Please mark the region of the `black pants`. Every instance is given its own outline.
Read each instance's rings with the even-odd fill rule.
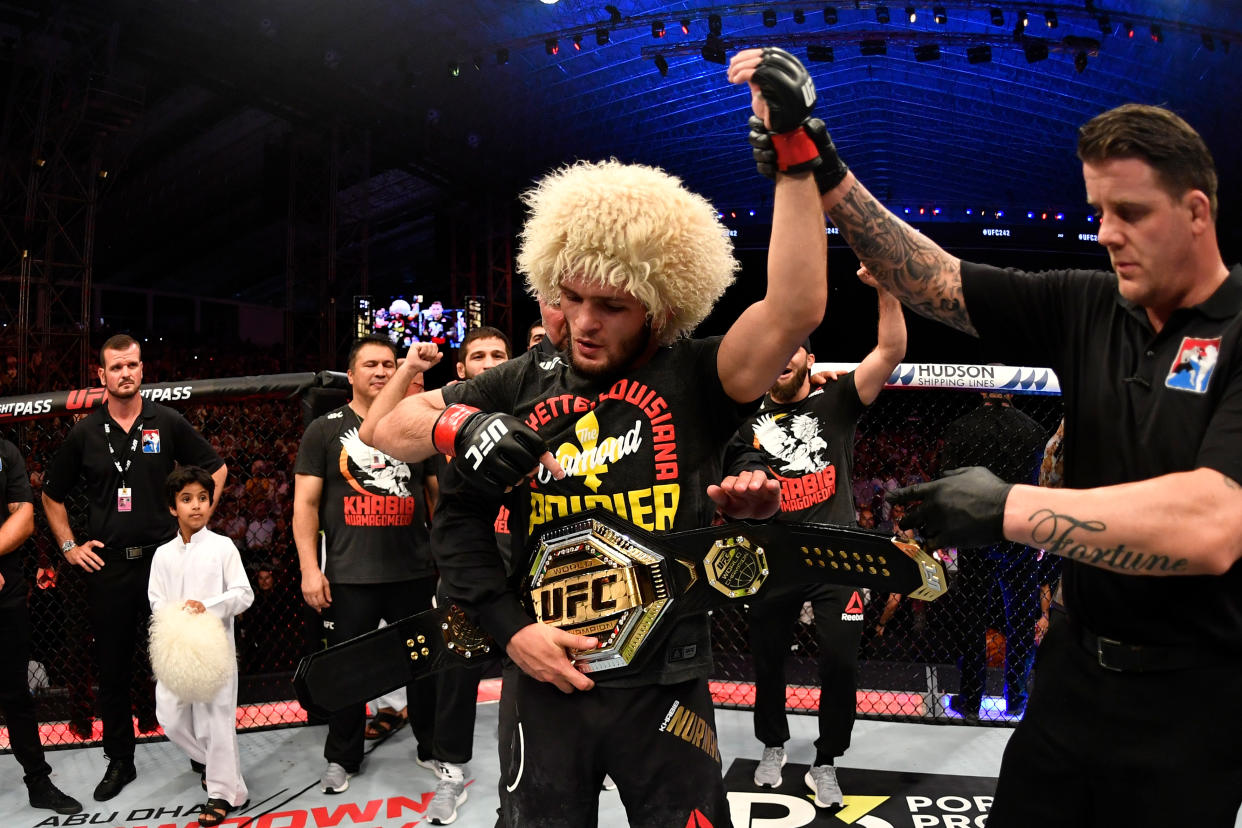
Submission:
[[[154,681],[151,675],[146,643],[150,609],[147,593],[152,552],[148,550],[140,559],[128,560],[122,554],[106,553],[104,566],[97,572],[85,573],[89,618],[94,636],[97,673],[99,680],[98,710],[103,724],[103,744],[105,753],[110,759],[133,760],[135,739],[132,715],[135,707],[142,713],[154,713]],[[135,691],[134,701],[131,705],[131,686]]]
[[[616,782],[631,828],[665,828],[700,824],[692,818],[696,811],[715,827],[731,824],[722,777],[711,696],[706,679],[634,688],[597,687],[589,691],[564,694],[552,684],[535,681],[509,662],[505,668],[500,713],[500,825],[509,828],[591,828],[597,825],[599,791],[605,773]]]
[[[17,606],[0,608],[0,636],[4,637],[0,649],[0,709],[7,723],[12,752],[23,769],[26,781],[51,774],[51,769],[44,759],[44,751],[40,740],[35,705],[28,686],[28,666],[30,646],[30,627],[27,606],[23,603]]]
[[[985,691],[987,665],[986,656],[986,632],[993,617],[987,609],[995,606],[1000,623],[994,625],[1006,638],[1005,675],[1005,694],[1009,711],[1026,703],[1026,684],[1035,656],[1035,626],[1040,614],[1040,586],[1036,577],[1034,563],[1028,555],[1014,555],[1003,559],[992,557],[982,551],[965,551],[960,554],[957,585],[959,604],[964,610],[962,666],[959,691],[964,709],[978,709]]]
[[[864,625],[860,598],[850,607],[850,600],[855,594],[854,588],[820,584],[776,595],[750,605],[749,638],[753,657],[756,689],[754,716],[754,735],[767,747],[783,746],[790,737],[786,712],[786,663],[798,615],[805,600],[812,602],[818,650],[818,674],[820,686],[819,736],[816,742],[816,764],[829,764],[848,749],[855,717],[859,646]],[[858,612],[845,613],[847,607],[857,608]]]
[[[378,628],[381,619],[397,620],[430,608],[435,585],[434,576],[393,583],[360,585],[335,583],[331,585],[332,605],[324,620],[328,646],[334,645]],[[330,717],[324,755],[328,761],[341,765],[350,773],[357,773],[364,754],[366,703],[342,709]],[[410,723],[418,743],[418,759],[430,759],[433,744],[436,703],[434,680],[410,683],[407,687],[407,701]]]
[[[1197,828],[1233,828],[1242,802],[1242,723],[1242,662],[1223,660],[1217,666],[1156,673],[1124,673],[1107,670],[1083,646],[1065,615],[1056,611],[1037,657],[1034,687],[1025,716],[1005,749],[989,828],[1034,828],[1114,825],[1136,828],[1193,825]],[[1153,613],[1178,609],[1152,607]]]
[[[484,667],[460,667],[439,672],[434,678],[436,686],[436,713],[434,731],[434,744],[432,752],[435,759],[456,764],[466,764],[472,759],[474,730],[478,701],[478,687],[484,671]],[[437,593],[437,606],[446,606],[449,600],[442,591]]]

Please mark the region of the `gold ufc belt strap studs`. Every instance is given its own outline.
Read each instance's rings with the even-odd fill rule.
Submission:
[[[599,640],[599,649],[570,652],[583,672],[622,675],[635,667],[641,653],[657,645],[678,617],[763,597],[785,589],[819,583],[867,587],[929,601],[946,592],[943,566],[916,542],[868,531],[824,524],[736,523],[654,536],[609,512],[595,510],[555,523],[534,542],[522,597],[531,616],[540,622]],[[502,655],[500,647],[471,623],[457,606],[424,612],[304,658],[295,675],[295,687],[302,706],[316,713],[330,712],[380,696],[419,677],[456,666],[475,664]]]

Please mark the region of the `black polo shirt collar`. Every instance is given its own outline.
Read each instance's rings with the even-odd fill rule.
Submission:
[[[1174,311],[1174,316],[1190,313],[1197,313],[1212,319],[1230,319],[1242,312],[1242,264],[1233,266],[1226,279],[1213,294],[1199,304]],[[1144,308],[1118,294],[1117,303],[1131,315],[1142,320],[1150,330],[1150,321]]]

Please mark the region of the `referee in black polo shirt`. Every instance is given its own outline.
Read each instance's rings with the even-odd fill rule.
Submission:
[[[174,536],[177,525],[162,501],[162,483],[177,464],[200,466],[210,471],[215,482],[214,504],[218,504],[228,469],[209,444],[177,411],[144,399],[139,393],[142,379],[141,348],[136,340],[124,334],[111,337],[101,347],[99,377],[107,392],[107,402],[75,425],[46,473],[41,499],[50,528],[67,561],[85,570],[89,618],[94,636],[100,689],[98,706],[103,725],[104,752],[110,763],[93,796],[98,802],[113,798],[136,776],[133,759],[135,742],[129,692],[135,648],[141,645],[149,610],[147,586],[152,556],[157,546]],[[89,500],[88,540],[74,538],[64,501],[82,480]]]
[[[1064,397],[1064,488],[1010,485],[982,467],[951,471],[942,478],[889,493],[889,501],[908,505],[906,526],[920,528],[932,547],[976,547],[1009,540],[1063,556],[1064,613],[1054,613],[1039,650],[1033,688],[1024,718],[1005,748],[988,828],[1031,828],[1114,825],[1139,828],[1187,825],[1234,828],[1242,799],[1242,527],[1242,265],[1226,266],[1216,238],[1218,176],[1208,146],[1191,126],[1166,108],[1128,103],[1092,118],[1077,134],[1087,201],[1097,217],[1098,241],[1108,252],[1113,270],[1019,271],[963,262],[890,213],[850,173],[822,190],[822,206],[872,274],[910,308],[980,339],[990,358],[1055,369]],[[757,52],[747,50],[733,60],[754,61]]]

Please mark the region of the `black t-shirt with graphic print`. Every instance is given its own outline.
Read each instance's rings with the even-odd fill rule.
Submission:
[[[508,508],[515,562],[527,560],[527,543],[546,523],[592,508],[604,508],[654,533],[708,526],[716,510],[705,489],[720,480],[722,450],[749,409],[731,400],[721,386],[716,361],[720,337],[680,341],[658,350],[647,364],[608,380],[585,377],[570,369],[562,355],[532,352],[442,391],[447,404],[465,403],[487,411],[511,412],[540,434],[568,474],[558,482],[543,469],[536,480],[502,500]],[[442,501],[433,530],[441,556],[441,575],[448,593],[502,643],[533,620],[521,607],[516,592],[527,567],[520,565],[512,581],[506,582],[492,539],[499,497],[485,497],[466,485],[450,463],[442,483]],[[712,665],[707,618],[701,615],[679,621],[660,648],[650,648],[638,673],[621,679],[599,679],[614,686],[671,683],[706,675]]]
[[[791,403],[775,403],[770,396],[764,398],[759,412],[743,424],[730,447],[731,454],[748,447],[761,451],[770,472],[781,484],[781,507],[776,519],[785,522],[811,522],[851,525],[857,523],[852,490],[853,449],[857,420],[866,407],[858,397],[853,371]]]
[[[331,583],[372,584],[404,581],[434,575],[429,542],[423,486],[425,464],[400,462],[363,443],[357,436],[362,420],[347,404],[313,420],[303,436],[293,472],[324,479],[319,509],[320,527],[326,536],[326,575]]]

